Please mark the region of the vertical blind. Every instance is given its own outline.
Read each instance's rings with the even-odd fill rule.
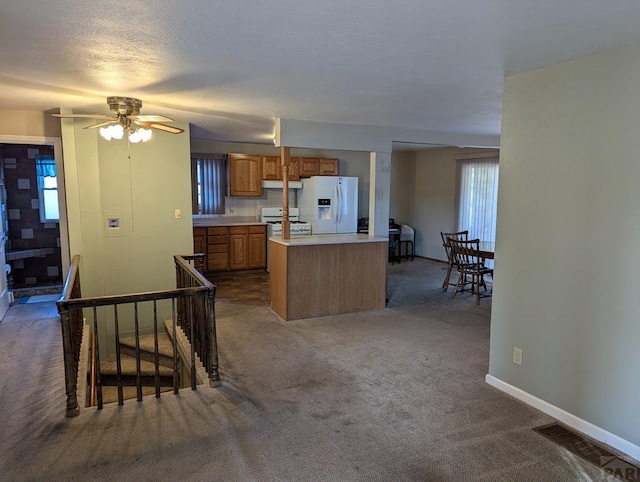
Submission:
[[[464,160],[459,160],[459,167],[460,177],[457,218],[458,230],[468,230],[470,239],[479,239],[483,241],[495,242],[498,184],[498,157],[488,158]]]
[[[192,180],[194,213],[199,214],[224,214],[225,210],[226,178],[226,158],[198,158],[192,160]]]

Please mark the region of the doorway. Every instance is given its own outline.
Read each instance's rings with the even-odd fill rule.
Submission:
[[[21,136],[0,136],[0,228],[2,235],[0,254],[0,279],[0,321],[4,316],[9,304],[14,301],[19,303],[36,301],[42,295],[59,294],[69,265],[69,255],[62,155],[60,138]]]

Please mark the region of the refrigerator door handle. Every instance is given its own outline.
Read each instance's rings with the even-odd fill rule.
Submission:
[[[338,183],[336,190],[337,189],[338,208],[337,213],[337,223],[339,224],[342,220],[343,198],[343,194],[340,183],[339,185]]]

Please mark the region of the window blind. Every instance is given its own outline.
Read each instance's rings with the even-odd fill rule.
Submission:
[[[457,226],[459,231],[468,230],[470,239],[479,239],[483,241],[495,242],[497,210],[498,179],[499,175],[498,157],[477,159],[459,160],[459,193],[458,197]]]

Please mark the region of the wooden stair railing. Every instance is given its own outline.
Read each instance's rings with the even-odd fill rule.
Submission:
[[[177,288],[173,290],[84,298],[80,296],[79,256],[74,256],[63,290],[63,295],[57,304],[62,326],[65,369],[65,385],[67,400],[67,417],[79,415],[77,389],[78,363],[85,310],[89,310],[95,341],[95,355],[99,361],[100,336],[99,329],[100,321],[108,316],[108,310],[112,307],[113,334],[115,342],[117,374],[118,404],[123,405],[123,385],[120,347],[119,343],[122,305],[133,305],[133,317],[136,355],[136,399],[142,402],[142,392],[140,338],[140,307],[152,303],[155,353],[155,395],[160,398],[160,384],[158,337],[158,302],[171,303],[171,319],[174,341],[178,325],[183,329],[191,345],[191,388],[196,391],[196,355],[200,359],[206,370],[211,386],[221,386],[218,364],[214,302],[216,287],[205,278],[191,263],[201,267],[203,255],[177,256],[175,258]],[[173,357],[173,391],[177,394],[179,390],[179,368],[177,351],[174,342]],[[100,375],[100,363],[96,363],[95,375],[97,405],[100,410],[103,405]],[[102,307],[106,307],[99,314],[98,309]]]

